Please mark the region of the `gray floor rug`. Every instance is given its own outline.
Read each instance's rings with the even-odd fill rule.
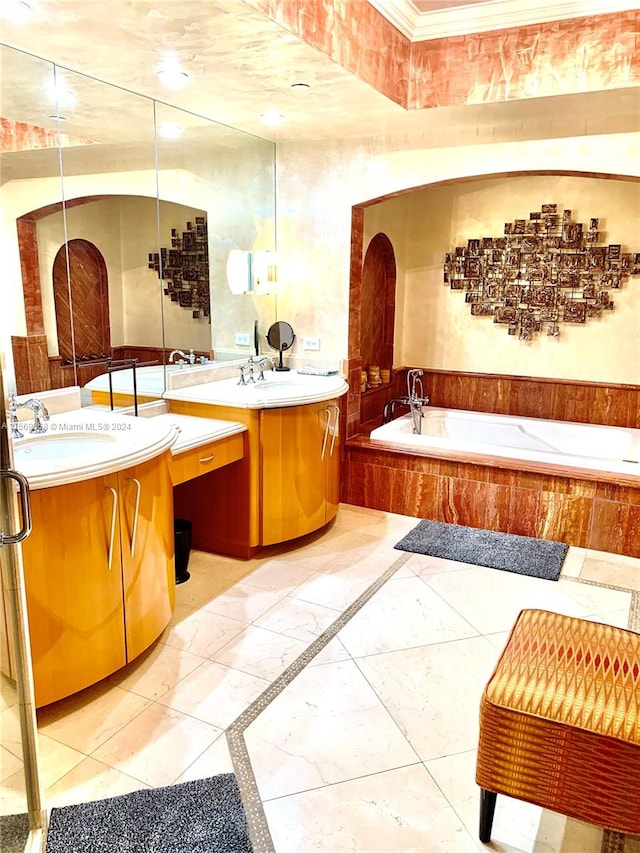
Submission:
[[[564,560],[568,550],[568,545],[557,542],[433,521],[423,520],[393,547],[397,549],[516,573],[551,580],[558,580]]]
[[[28,815],[25,813],[14,815],[6,815],[0,816],[0,850],[3,853],[23,853],[26,841],[29,835],[29,828]]]
[[[117,797],[78,805],[52,809],[45,853],[162,853],[251,853],[252,849],[248,834],[245,814],[234,774],[224,774],[210,778],[156,789],[147,789]]]

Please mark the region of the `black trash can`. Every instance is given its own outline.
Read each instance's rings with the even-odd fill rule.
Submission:
[[[175,583],[180,584],[187,581],[190,577],[188,570],[188,566],[190,554],[192,537],[192,522],[184,519],[174,519],[175,564]]]

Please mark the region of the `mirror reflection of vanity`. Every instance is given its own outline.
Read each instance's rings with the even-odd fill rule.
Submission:
[[[5,46],[0,46],[2,122],[1,182],[3,289],[11,294],[0,349],[13,354],[18,393],[30,393],[87,382],[105,371],[105,359],[156,362],[155,374],[164,386],[166,370],[197,368],[200,362],[243,359],[252,354],[256,322],[262,339],[276,316],[276,296],[255,293],[233,294],[226,283],[226,262],[231,250],[275,249],[274,143],[60,67]],[[167,365],[171,351],[178,350],[187,356]],[[52,101],[44,90],[55,84],[57,95]]]

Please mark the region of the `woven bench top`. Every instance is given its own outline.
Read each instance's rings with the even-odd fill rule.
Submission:
[[[492,705],[575,727],[601,735],[640,744],[640,634],[595,622],[540,610],[523,610],[515,623],[506,646],[485,691],[485,699]]]

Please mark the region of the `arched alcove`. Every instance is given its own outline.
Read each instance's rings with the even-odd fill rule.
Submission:
[[[73,239],[61,246],[56,255],[53,266],[53,289],[59,352],[63,361],[72,361],[74,356],[80,359],[84,356],[99,356],[110,353],[110,333],[107,266],[101,252],[93,243],[83,239]]]
[[[391,368],[393,364],[393,348],[395,311],[396,265],[394,249],[390,239],[383,233],[377,233],[370,242],[365,255],[362,274],[361,307],[360,350],[364,370],[370,365],[378,365],[382,368]]]
[[[530,346],[498,334],[504,329],[472,316],[442,278],[445,255],[467,237],[491,237],[501,234],[506,221],[528,217],[544,203],[558,202],[562,209],[569,208],[580,221],[599,218],[602,242],[625,245],[632,252],[637,245],[633,223],[637,218],[638,176],[559,169],[525,169],[453,177],[392,192],[354,205],[352,212],[349,345],[349,377],[351,389],[347,415],[347,436],[356,436],[380,418],[386,395],[381,393],[373,401],[360,394],[360,370],[366,366],[362,345],[368,316],[363,302],[365,256],[373,234],[383,233],[392,241],[398,261],[395,348],[396,387],[388,395],[403,394],[402,367],[420,367],[432,373],[429,390],[434,392],[437,384],[457,394],[464,384],[464,398],[457,397],[451,407],[486,406],[482,383],[509,382],[511,376],[526,376],[553,385],[556,380],[615,383],[620,370],[611,320],[615,319],[631,356],[625,363],[627,383],[635,381],[629,370],[637,351],[637,340],[629,331],[633,326],[634,285],[624,286],[614,293],[617,309],[592,322],[566,327],[555,345],[545,339]],[[441,405],[452,395],[438,392],[429,395]],[[537,416],[533,406],[525,415]]]

